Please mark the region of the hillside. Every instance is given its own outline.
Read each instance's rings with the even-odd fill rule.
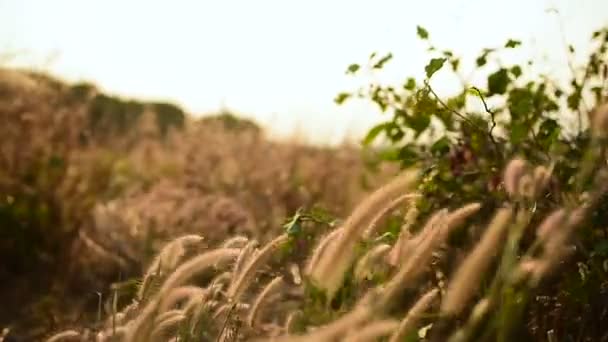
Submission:
[[[99,299],[109,298],[111,283],[128,280],[138,274],[165,241],[185,233],[201,234],[209,245],[238,234],[264,241],[300,208],[323,208],[333,215],[343,217],[370,187],[374,187],[383,176],[366,168],[358,148],[345,146],[334,149],[307,146],[293,142],[270,142],[255,123],[237,118],[229,113],[195,119],[176,106],[166,103],[148,103],[105,95],[89,84],[65,84],[48,75],[1,68],[0,73],[0,186],[0,273],[0,302],[10,310],[0,310],[0,327],[7,327],[13,336],[27,339],[37,338],[59,328],[96,320]]]

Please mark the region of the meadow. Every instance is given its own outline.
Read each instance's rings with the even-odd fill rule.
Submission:
[[[436,72],[460,73],[460,57],[433,45],[428,31],[418,26],[416,34],[430,46],[425,80],[409,78],[401,85],[372,84],[359,90],[337,92],[337,104],[359,97],[374,102],[389,116],[362,138],[363,146],[316,147],[295,141],[270,141],[256,124],[227,113],[196,119],[172,104],[144,102],[102,94],[91,84],[67,84],[48,75],[22,70],[0,69],[0,280],[0,341],[513,341],[608,341],[608,261],[606,144],[608,137],[608,29],[597,30],[590,39],[592,50],[584,65],[572,65],[573,79],[565,87],[547,75],[531,75],[525,65],[506,65],[500,61],[500,52],[522,44],[515,39],[481,52],[475,63],[477,69],[490,68],[485,86],[462,80],[462,92],[446,99],[436,94],[431,82]],[[372,54],[365,63],[350,64],[345,72],[354,75],[379,71],[393,56]]]

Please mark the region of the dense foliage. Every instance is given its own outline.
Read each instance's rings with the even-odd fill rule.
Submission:
[[[507,162],[514,157],[523,157],[535,164],[550,165],[554,177],[547,192],[528,206],[541,216],[563,206],[574,206],[596,186],[591,177],[605,161],[604,143],[607,125],[597,115],[599,107],[608,100],[608,27],[595,31],[590,40],[590,52],[584,64],[574,64],[575,49],[571,46],[565,46],[572,78],[566,82],[550,75],[532,73],[533,60],[523,64],[506,64],[501,59],[501,51],[520,48],[521,41],[510,39],[501,46],[483,49],[475,61],[475,73],[488,75],[486,84],[471,84],[461,70],[461,58],[455,53],[434,46],[426,29],[417,26],[417,36],[427,43],[431,57],[425,68],[425,79],[408,78],[400,85],[371,84],[356,91],[339,93],[335,100],[339,104],[355,97],[373,101],[390,118],[372,128],[363,140],[364,145],[371,146],[382,138],[384,143],[377,149],[380,159],[398,163],[404,167],[419,165],[424,171],[424,180],[418,188],[422,195],[417,204],[423,219],[439,208],[475,201],[482,201],[488,214],[507,199],[502,172]],[[529,307],[528,327],[535,331],[553,330],[560,333],[555,337],[560,341],[603,338],[600,327],[606,323],[608,253],[607,208],[602,203],[593,213],[592,218],[578,233],[574,260],[557,280],[545,286]],[[456,95],[446,98],[437,94],[432,85],[432,76],[439,72],[451,72],[461,81],[462,87]],[[363,72],[377,72],[393,58],[391,53],[384,56],[371,55],[366,66],[352,64],[347,69],[346,74],[357,75]],[[521,254],[529,238],[522,240]]]

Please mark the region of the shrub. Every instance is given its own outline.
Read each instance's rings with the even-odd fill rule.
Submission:
[[[529,218],[532,222],[564,205],[575,206],[599,185],[593,181],[605,158],[606,126],[604,122],[608,97],[608,27],[595,31],[591,38],[591,50],[585,63],[577,66],[573,61],[575,52],[572,46],[567,47],[572,77],[566,84],[551,75],[531,73],[533,63],[508,65],[501,61],[501,51],[519,48],[521,41],[510,39],[501,46],[484,49],[475,60],[476,72],[487,73],[487,82],[483,84],[470,84],[461,72],[461,58],[451,51],[438,48],[431,43],[429,33],[421,26],[416,30],[420,39],[428,43],[428,50],[432,55],[425,68],[426,79],[408,78],[402,85],[385,85],[373,83],[356,91],[339,93],[335,100],[340,104],[352,98],[360,98],[374,102],[390,118],[369,130],[362,144],[369,146],[383,138],[377,154],[381,160],[398,163],[403,167],[418,165],[423,171],[423,180],[417,189],[422,195],[416,204],[422,220],[440,208],[475,201],[483,202],[482,218],[487,220],[492,211],[508,198],[513,198],[538,214]],[[549,330],[557,341],[580,338],[580,325],[599,327],[605,323],[608,318],[597,314],[605,309],[605,274],[608,212],[603,204],[606,198],[602,197],[582,229],[577,230],[577,247],[572,261],[554,282],[547,282],[537,297],[532,296],[526,321],[537,340]],[[433,75],[447,69],[462,81],[462,88],[453,96],[445,98],[437,94],[432,85]],[[524,195],[522,191],[534,191],[544,172],[552,173],[548,189],[536,197]],[[391,60],[392,54],[381,56],[371,54],[367,70],[374,73]],[[523,162],[503,176],[502,171],[514,157],[522,157],[536,164],[545,164],[549,169],[534,168]],[[532,243],[534,235],[524,234],[521,246],[513,252],[518,256]],[[587,329],[581,334],[590,339],[601,338],[598,329]],[[360,74],[365,68],[356,63],[347,67],[347,74]],[[529,190],[514,188],[513,182],[507,175],[520,179]],[[453,244],[466,249],[466,238],[455,236]],[[544,316],[552,316],[552,323],[548,323]],[[552,298],[548,303],[541,298]]]

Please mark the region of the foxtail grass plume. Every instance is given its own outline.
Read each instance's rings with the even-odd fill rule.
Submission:
[[[257,253],[253,255],[252,259],[248,262],[237,276],[236,280],[230,286],[227,292],[228,297],[232,300],[237,301],[241,295],[247,288],[250,284],[260,266],[261,266],[267,262],[275,251],[288,241],[289,237],[284,233],[268,243]]]
[[[542,222],[537,229],[536,233],[538,240],[544,243],[550,239],[552,234],[564,224],[566,219],[566,213],[564,209],[558,209],[547,216]]]
[[[587,209],[583,207],[579,207],[566,213],[568,219],[562,221],[561,228],[557,230],[553,229],[545,241],[545,247],[544,249],[547,255],[550,257],[551,253],[561,247],[565,246],[568,240],[571,236],[575,228],[581,224],[585,216]]]
[[[509,195],[513,197],[517,197],[519,193],[519,184],[521,179],[528,171],[528,164],[526,160],[519,158],[514,158],[509,162],[504,171],[503,179],[505,190]]]
[[[430,307],[436,299],[439,293],[439,289],[435,288],[426,293],[413,305],[390,338],[389,342],[398,342],[402,341],[416,328],[421,317]]]
[[[475,327],[479,324],[489,311],[491,304],[490,300],[487,297],[482,299],[474,306],[466,324],[451,335],[447,342],[466,342],[471,341],[471,335],[473,332]]]
[[[391,246],[387,244],[380,244],[370,249],[357,263],[355,267],[354,276],[357,281],[362,281],[368,279],[372,274],[377,267],[380,261],[384,262],[383,261],[384,257],[390,250]]]
[[[295,285],[301,285],[302,283],[302,278],[300,269],[299,265],[295,263],[291,263],[289,267],[289,271],[291,276],[291,279]]]
[[[407,231],[402,231],[403,236],[400,236],[397,242],[393,247],[388,256],[388,262],[394,266],[398,266],[410,258],[420,244],[423,239],[426,239],[426,235],[435,230],[439,230],[438,243],[440,244],[448,238],[449,233],[463,225],[469,217],[477,212],[481,207],[481,203],[473,202],[451,212],[444,208],[438,211],[429,218],[421,231],[415,237],[410,239]]]
[[[411,240],[412,235],[410,231],[411,228],[418,218],[419,212],[418,208],[414,205],[412,205],[405,214],[404,221],[403,225],[401,226],[399,235],[397,240],[393,247],[387,256],[387,262],[393,266],[395,266],[399,264],[405,251],[407,243]]]
[[[196,297],[203,298],[207,295],[208,291],[199,287],[193,286],[181,286],[183,287],[178,287],[172,290],[168,293],[167,298],[163,302],[163,306],[159,306],[159,312],[163,313],[174,308],[178,302],[187,302]]]
[[[399,326],[399,321],[392,319],[381,320],[372,322],[365,326],[361,328],[356,328],[352,331],[346,336],[345,340],[351,342],[374,342],[383,337],[392,335],[392,334]]]
[[[202,272],[217,264],[227,263],[237,257],[240,252],[240,249],[231,249],[224,248],[220,249],[217,249],[206,252],[187,261],[177,268],[166,280],[159,291],[158,295],[161,300],[160,306],[162,307],[167,299],[168,293],[175,288],[179,287]]]
[[[303,312],[300,310],[296,310],[294,311],[293,311],[288,315],[284,325],[284,329],[287,334],[294,334],[296,330],[296,327],[299,321],[303,316]]]
[[[235,236],[224,241],[221,246],[223,248],[241,248],[245,246],[249,241],[248,237],[238,235],[240,236]]]
[[[585,216],[587,209],[582,206],[569,212],[564,212],[564,217],[562,217],[559,210],[551,214],[539,228],[537,232],[543,244],[543,252],[536,260],[530,277],[530,281],[533,287],[538,285],[542,278],[552,271],[561,262],[573,253],[573,249],[568,247],[567,243],[575,228],[580,225]],[[562,218],[559,227],[555,227],[555,222]]]
[[[184,311],[179,309],[172,309],[174,310],[169,310],[159,314],[155,317],[155,325],[157,325],[163,321],[172,319],[174,317],[178,316],[182,316],[184,315]]]
[[[165,245],[157,256],[156,256],[144,275],[142,283],[138,290],[138,297],[141,301],[149,291],[152,281],[158,277],[166,275],[166,273],[174,269],[177,265],[188,247],[198,244],[203,240],[203,237],[196,235],[185,235],[177,238]]]
[[[481,203],[475,202],[463,206],[453,211],[448,213],[446,220],[446,229],[444,230],[444,234],[448,234],[457,228],[463,225],[468,218],[478,212],[481,207]],[[445,235],[444,239],[448,237]]]
[[[380,221],[394,210],[399,206],[406,202],[411,201],[420,197],[420,194],[403,194],[393,200],[380,211],[374,218],[367,229],[363,233],[363,239],[369,239],[376,233],[379,226]]]
[[[319,261],[318,265],[312,270],[311,278],[315,285],[324,290],[326,293],[328,300],[331,300],[343,282],[345,273],[352,264],[354,257],[354,247],[361,237],[362,231],[368,227],[377,213],[380,212],[387,202],[401,195],[405,192],[411,191],[418,178],[418,170],[408,170],[403,173],[390,182],[367,197],[353,212],[344,223],[342,227],[344,230],[339,239],[328,248]]]
[[[232,277],[237,277],[241,272],[251,256],[254,254],[257,247],[259,243],[255,239],[247,243],[241,250],[241,252],[238,257],[233,267],[232,272]]]
[[[299,336],[284,336],[274,339],[274,342],[330,342],[344,340],[343,337],[349,331],[360,326],[369,320],[372,314],[368,306],[361,305],[356,307],[336,320],[307,334]]]
[[[442,244],[441,236],[443,235],[440,229],[432,229],[427,233],[421,235],[422,239],[397,272],[380,291],[380,297],[373,304],[377,310],[386,311],[390,310],[395,303],[404,288],[414,286],[416,282],[426,269],[432,257],[432,253]]]
[[[254,327],[256,325],[259,314],[263,309],[264,303],[265,305],[270,295],[271,295],[281,290],[285,283],[282,276],[278,276],[280,277],[276,277],[266,286],[264,288],[256,298],[250,311],[247,318],[247,322],[250,327]]]
[[[552,175],[553,167],[538,166],[532,169],[528,162],[520,158],[516,158],[511,160],[505,169],[504,172],[503,178],[505,190],[509,196],[516,199],[521,198],[533,199],[541,195],[549,183]]]
[[[513,283],[521,283],[524,281],[535,278],[535,275],[542,271],[544,267],[545,262],[536,258],[528,257],[524,257],[518,264],[512,275],[512,279]]]
[[[518,184],[518,189],[517,193],[520,197],[525,198],[534,198],[537,191],[535,181],[532,175],[528,174],[523,174],[525,175],[521,176]]]
[[[119,326],[115,328],[116,329],[111,328],[101,331],[95,336],[96,342],[117,341],[123,341],[125,335],[128,328],[124,326]],[[85,339],[81,339],[81,341],[83,340]]]
[[[229,319],[232,314],[240,315],[241,313],[250,309],[250,305],[246,303],[231,302],[233,303],[226,303],[218,307],[214,312],[213,317],[216,321]]]
[[[464,261],[455,274],[449,285],[442,303],[441,313],[450,316],[458,315],[469,301],[475,294],[484,274],[491,262],[493,257],[497,254],[501,243],[504,239],[508,226],[511,221],[513,214],[512,209],[508,208],[499,209],[483,235],[480,241],[474,248]]]
[[[314,249],[308,262],[305,269],[305,273],[307,276],[311,276],[313,271],[317,265],[323,254],[326,250],[330,244],[335,243],[336,239],[342,234],[343,230],[341,227],[332,231],[328,234],[321,238]]]
[[[181,310],[176,310],[172,312],[171,311],[171,315],[166,315],[162,318],[159,316],[151,333],[151,341],[158,341],[167,340],[167,335],[170,335],[170,330],[177,329],[176,324],[177,325],[187,318],[186,317]]]
[[[233,277],[233,273],[229,271],[226,271],[216,276],[211,282],[209,286],[210,290],[212,288],[218,288],[220,289],[228,285],[230,285],[229,284]]]
[[[542,191],[546,188],[551,180],[553,169],[553,165],[549,168],[544,166],[540,165],[534,169],[533,174],[534,181],[536,190],[536,196],[540,196]]]
[[[52,342],[71,341],[77,341],[78,339],[81,335],[81,333],[75,330],[68,330],[61,332],[54,335],[45,341],[48,342]]]

